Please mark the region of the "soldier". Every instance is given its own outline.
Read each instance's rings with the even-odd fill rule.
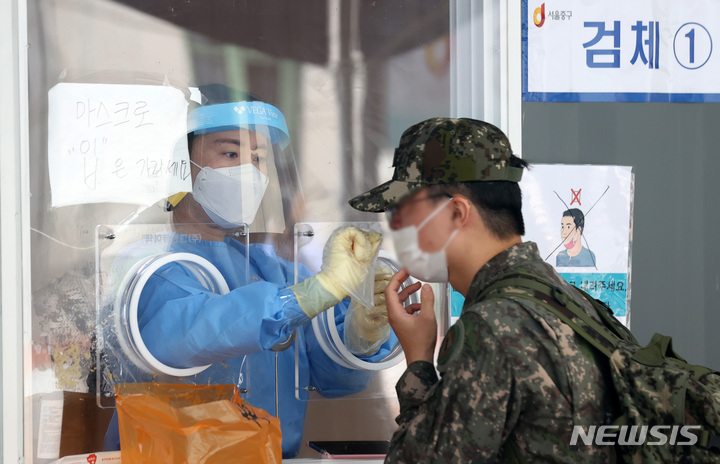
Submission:
[[[349,201],[356,210],[387,213],[398,258],[403,267],[391,280],[386,290],[388,318],[405,352],[408,367],[396,386],[400,405],[399,426],[393,437],[386,462],[462,463],[491,461],[530,462],[608,462],[611,447],[569,446],[574,425],[603,425],[605,418],[606,383],[590,349],[574,335],[574,331],[541,305],[507,296],[487,300],[481,294],[490,284],[522,268],[565,292],[594,318],[601,321],[590,304],[540,257],[535,242],[523,242],[524,228],[519,180],[528,164],[512,154],[509,140],[498,128],[486,122],[470,119],[432,118],[406,129],[395,152],[393,179]],[[433,310],[434,296],[430,285],[422,285],[421,302],[403,309],[402,303],[421,287],[419,282],[398,293],[408,274],[428,282],[448,282],[466,298],[460,318],[446,334],[437,358],[438,377],[433,363],[437,326]],[[509,291],[528,292],[522,288],[514,288]]]

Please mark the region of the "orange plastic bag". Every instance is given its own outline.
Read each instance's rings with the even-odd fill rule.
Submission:
[[[243,401],[234,385],[201,386],[178,384],[148,383],[129,384],[116,385],[116,405],[118,414],[122,463],[179,463],[198,464],[226,463],[279,464],[282,460],[280,419]]]

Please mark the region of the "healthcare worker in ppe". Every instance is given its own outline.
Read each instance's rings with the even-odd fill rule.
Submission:
[[[174,262],[163,266],[148,279],[138,302],[138,319],[143,342],[155,358],[169,366],[184,368],[220,363],[232,376],[223,380],[212,368],[194,377],[197,383],[234,383],[247,390],[247,401],[281,418],[283,458],[291,458],[299,452],[307,403],[294,398],[296,354],[302,380],[326,397],[342,396],[364,390],[372,373],[345,368],[332,361],[318,345],[309,320],[337,304],[335,319],[341,333],[344,329],[344,316],[350,303],[346,298],[370,272],[381,241],[380,234],[348,227],[335,231],[325,245],[321,272],[315,275],[299,265],[299,283],[295,284],[294,263],[278,256],[271,239],[287,230],[285,212],[300,193],[284,115],[272,105],[231,96],[228,87],[212,86],[201,89],[202,105],[188,112],[188,137],[193,188],[172,207],[175,232],[191,239],[172,240],[169,251],[194,253],[208,260],[219,269],[231,289],[225,296],[207,290],[187,268]],[[354,337],[375,337],[388,322],[383,304],[377,304],[354,323]],[[247,246],[234,238],[233,231],[249,223],[250,237],[257,236],[262,241]],[[105,449],[119,449],[116,418],[106,434]],[[370,362],[386,357],[392,347],[383,345],[361,358]],[[291,338],[295,329],[303,332],[297,354],[295,343],[283,350],[276,348]],[[391,275],[377,272],[375,284],[380,295]]]

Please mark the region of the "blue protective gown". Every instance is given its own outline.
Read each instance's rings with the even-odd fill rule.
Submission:
[[[299,452],[307,403],[295,398],[295,366],[296,344],[279,353],[268,349],[287,339],[297,327],[300,341],[298,354],[300,385],[312,385],[325,397],[343,396],[363,390],[370,380],[371,372],[344,368],[329,358],[318,344],[308,318],[300,307],[293,292],[287,288],[295,283],[293,264],[277,256],[271,245],[262,244],[246,245],[227,237],[224,242],[173,240],[169,251],[194,253],[205,258],[215,265],[226,279],[231,291],[223,296],[207,291],[187,268],[177,263],[171,263],[161,268],[148,281],[139,301],[138,316],[143,341],[154,356],[167,365],[184,368],[222,362],[222,371],[231,373],[231,378],[221,379],[213,367],[195,377],[198,383],[235,383],[249,391],[245,398],[251,404],[280,417],[283,438],[282,447],[284,458],[293,457]],[[116,419],[106,434],[106,449],[117,449],[119,443]],[[384,358],[398,339],[394,335],[375,355],[361,358],[370,362]],[[342,338],[343,321],[348,301],[344,300],[336,308],[335,320]],[[306,268],[300,267],[300,282],[311,274]],[[276,397],[275,385],[276,361],[279,390]],[[249,276],[245,274],[248,251],[249,255]]]

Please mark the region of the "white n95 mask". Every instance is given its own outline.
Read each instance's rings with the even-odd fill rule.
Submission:
[[[454,230],[440,251],[429,253],[419,249],[418,236],[420,229],[446,206],[451,202],[451,198],[444,202],[418,226],[409,226],[396,230],[390,231],[398,261],[412,276],[426,282],[448,282],[447,258],[445,250],[454,237],[458,230]]]
[[[230,228],[252,223],[256,215],[269,182],[268,177],[252,164],[243,164],[238,166],[218,168],[203,167],[196,177],[193,187],[193,196],[212,220],[216,224],[224,228]]]

